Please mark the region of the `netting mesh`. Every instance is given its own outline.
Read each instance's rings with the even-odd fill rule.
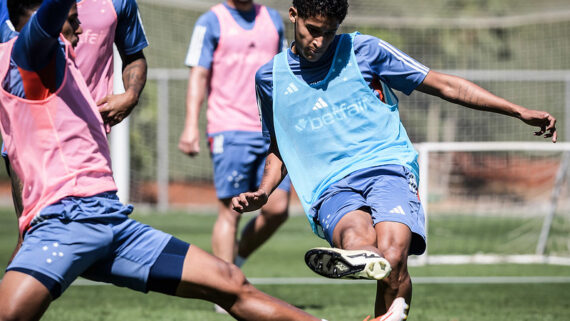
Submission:
[[[430,255],[516,254],[521,255],[535,254],[540,238],[542,225],[548,215],[554,214],[553,224],[549,226],[545,248],[545,254],[566,256],[570,255],[570,243],[567,238],[570,231],[570,202],[567,185],[559,185],[561,197],[557,203],[550,200],[556,187],[556,178],[563,153],[559,151],[533,151],[529,149],[517,151],[470,151],[450,152],[434,151],[429,153],[429,169],[428,196],[424,203],[427,208],[430,241],[428,247]]]

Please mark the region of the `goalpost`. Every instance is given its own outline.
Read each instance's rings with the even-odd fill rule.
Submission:
[[[428,234],[428,252],[414,260],[412,264],[447,264],[544,263],[570,265],[570,207],[567,177],[570,157],[570,143],[502,142],[442,142],[415,144],[419,153],[420,175],[420,194],[426,215]]]

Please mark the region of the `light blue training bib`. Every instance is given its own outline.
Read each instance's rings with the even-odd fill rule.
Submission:
[[[323,237],[311,215],[310,207],[330,185],[355,171],[370,167],[389,164],[406,166],[418,177],[417,153],[414,149],[399,118],[397,98],[389,87],[382,83],[387,104],[377,98],[360,73],[353,48],[353,39],[357,33],[342,35],[337,46],[333,63],[326,77],[318,83],[310,85],[292,73],[287,60],[287,52],[282,52],[274,58],[273,73],[273,111],[275,135],[280,153],[315,234]]]

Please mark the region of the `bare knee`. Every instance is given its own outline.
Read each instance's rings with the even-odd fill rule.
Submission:
[[[343,217],[333,232],[333,241],[335,245],[341,248],[349,250],[356,249],[365,249],[378,252],[376,245],[377,236],[375,231],[370,222],[366,219],[356,220],[345,220]]]
[[[254,290],[254,287],[250,284],[241,270],[236,266],[232,264],[226,263],[224,269],[221,276],[225,279],[225,286],[221,290],[224,294],[217,297],[222,300],[220,302],[215,302],[217,303],[228,311],[235,302],[248,293]]]
[[[382,281],[385,287],[392,290],[392,291],[397,292],[401,284],[409,281],[409,274],[407,268],[407,253],[400,248],[392,247],[393,248],[386,249],[382,251],[382,254],[386,260],[390,263],[392,270],[388,278],[387,278]]]
[[[268,200],[267,204],[264,205],[261,211],[262,215],[268,220],[281,223],[285,221],[288,217],[289,197],[289,193],[283,190],[275,190]]]
[[[230,223],[235,223],[239,222],[241,215],[235,211],[231,208],[231,199],[221,199],[220,201],[219,199],[218,214],[218,220],[232,222]]]
[[[270,208],[268,209],[264,207],[261,212],[266,221],[271,223],[272,224],[276,225],[280,225],[285,222],[288,218],[289,217],[289,213],[287,207],[283,208],[273,209],[275,208]]]

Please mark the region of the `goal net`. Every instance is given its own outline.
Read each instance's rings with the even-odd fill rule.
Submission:
[[[445,143],[417,144],[420,154],[420,194],[427,216],[428,238],[428,252],[418,262],[449,264],[472,263],[553,263],[570,265],[570,195],[566,181],[570,156],[570,143],[557,144],[521,142]]]

